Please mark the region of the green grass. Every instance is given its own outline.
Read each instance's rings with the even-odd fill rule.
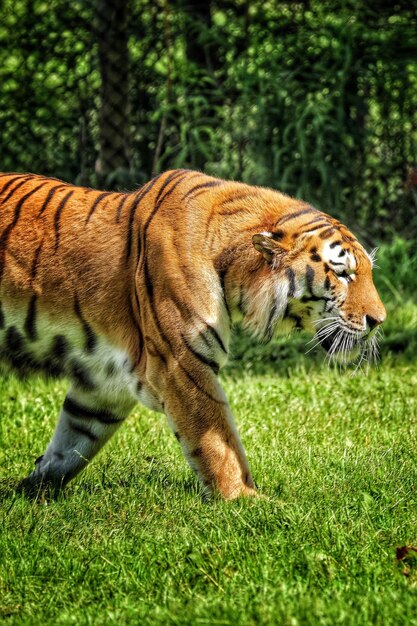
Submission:
[[[259,489],[268,499],[206,504],[162,416],[138,407],[122,430],[57,502],[29,502],[13,492],[13,484],[26,473],[49,440],[65,390],[65,383],[3,379],[0,383],[1,414],[0,427],[0,620],[6,624],[189,625],[375,625],[394,626],[417,624],[417,567],[415,562],[396,562],[396,547],[417,544],[417,372],[416,305],[402,296],[401,305],[388,289],[385,296],[390,311],[382,365],[365,376],[328,370],[321,354],[304,357],[304,337],[278,341],[265,348],[237,336],[233,359],[222,376]]]

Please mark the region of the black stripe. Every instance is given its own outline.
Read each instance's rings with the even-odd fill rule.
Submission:
[[[12,177],[15,179],[19,178],[20,177],[28,175],[27,173],[8,172],[6,172],[0,174],[0,178],[8,177]]]
[[[96,208],[101,201],[110,195],[112,195],[112,192],[103,192],[95,199],[91,207],[85,223],[88,224]]]
[[[215,339],[220,346],[222,351],[226,354],[228,354],[227,350],[220,336],[216,330],[215,328],[208,324],[206,324],[208,330],[210,334],[212,334]]]
[[[27,177],[31,175],[27,173],[19,173],[21,174],[15,173],[1,173],[0,178],[7,177],[11,177],[10,179],[4,186],[1,190],[0,193],[3,193],[13,182],[22,178],[23,177]]]
[[[330,248],[333,249],[337,246],[339,245],[340,246],[342,245],[342,241],[338,240],[336,241],[335,241],[330,244],[329,245]]]
[[[329,222],[327,220],[326,216],[322,213],[319,212],[319,215],[316,217],[303,224],[303,229],[312,225],[320,222],[324,222],[323,226],[324,225],[329,226]],[[314,228],[319,228],[322,226],[317,226]],[[300,232],[309,232],[304,230]]]
[[[140,363],[139,362],[141,358],[144,346],[144,340],[142,330],[140,326],[137,322],[136,327],[138,334],[138,359],[137,363]],[[138,301],[138,297],[136,293],[135,295],[136,301]],[[138,312],[140,316],[140,309],[138,309]],[[137,364],[135,364],[135,368],[136,366]]]
[[[181,363],[176,356],[176,352],[171,342],[163,330],[153,302],[153,289],[148,270],[146,259],[145,260],[144,272],[145,274],[145,280],[148,289],[151,294],[149,301],[150,306],[154,322],[161,338],[168,347],[172,355],[178,366],[189,380],[198,390],[201,393],[217,404],[222,405],[226,403],[222,400],[220,400],[205,390],[201,385],[200,381],[193,376]],[[164,362],[166,362],[164,355],[159,355]],[[148,338],[145,336],[145,343]]]
[[[73,359],[70,364],[70,373],[80,387],[88,391],[93,390],[95,386],[87,369],[80,363]]]
[[[315,209],[311,207],[309,207],[290,214],[280,219],[276,222],[275,226],[278,226],[283,224],[291,220],[303,215],[311,213],[318,213],[317,209]]]
[[[144,338],[147,352],[150,356],[157,357],[166,365],[167,364],[167,360],[165,356],[160,352],[155,343],[153,339],[149,336],[145,336]]]
[[[72,399],[68,397],[66,397],[62,408],[73,416],[82,419],[94,419],[104,424],[116,424],[124,421],[123,418],[119,418],[114,414],[107,410],[98,411],[82,406]]]
[[[295,322],[295,326],[298,330],[303,328],[302,323],[302,318],[292,312],[290,307],[291,306],[287,305],[284,315],[284,319],[293,320],[291,321]]]
[[[240,288],[238,304],[237,306],[240,313],[243,315],[246,313],[244,306],[244,301],[245,295],[244,290]]]
[[[0,329],[4,328],[5,323],[5,319],[2,306],[2,304],[0,301]]]
[[[189,198],[197,191],[201,189],[204,189],[212,187],[219,186],[223,183],[219,180],[213,180],[215,181],[211,181],[204,183],[198,184],[186,192],[186,194],[182,197],[182,201],[183,201]]]
[[[215,215],[226,216],[231,216],[236,215],[243,212],[247,212],[249,210],[248,207],[239,207],[233,210],[228,210],[230,211],[224,210],[220,211]]]
[[[336,266],[345,266],[345,263],[341,262],[335,262],[331,260],[329,260],[329,264]]]
[[[172,194],[175,189],[187,176],[187,174],[184,174],[173,184],[171,188],[167,190],[163,196],[159,194],[158,193],[158,198],[159,196],[157,211],[166,199],[168,197]],[[155,212],[152,216],[152,220],[156,212],[156,209]],[[179,177],[175,177],[170,180],[176,180],[174,179]]]
[[[165,173],[162,173],[156,177],[149,182],[136,194],[135,193],[134,199],[130,208],[129,214],[128,231],[127,235],[128,237],[126,249],[126,259],[130,258],[132,244],[133,234],[133,224],[136,210],[144,197],[151,191],[154,186],[160,179]]]
[[[65,336],[61,335],[55,335],[51,349],[51,357],[56,360],[61,360],[65,359],[65,358],[68,353],[68,349],[69,349],[67,340]]]
[[[269,341],[272,339],[273,329],[273,324],[276,314],[277,308],[275,300],[274,302],[270,312],[266,326],[265,337],[266,340]]]
[[[162,204],[172,193],[181,182],[186,178],[188,174],[186,173],[181,176],[173,186],[164,193],[164,195],[161,194],[162,188],[160,191],[157,198],[158,204],[158,209]],[[179,176],[174,176],[176,177],[171,178],[171,181],[176,179]],[[152,216],[152,220],[153,218],[155,216]],[[184,170],[180,170],[180,172],[182,171]]]
[[[37,296],[35,293],[30,300],[28,309],[25,321],[23,327],[27,336],[31,341],[35,341],[37,339],[36,322],[36,318]]]
[[[35,252],[34,258],[32,263],[30,279],[32,285],[36,277],[39,263],[40,254],[42,249],[43,244],[43,240],[38,247]]]
[[[327,238],[334,233],[336,229],[333,227],[331,227],[327,229],[319,234],[319,236],[321,239],[325,239]]]
[[[20,180],[20,182],[1,200],[1,204],[4,204],[11,197],[12,197],[15,192],[29,180],[33,178],[33,175],[24,175],[22,180]],[[16,178],[13,178],[4,185],[0,192],[2,195],[16,180]],[[21,177],[18,177],[19,180]]]
[[[330,300],[330,299],[324,296],[317,296],[313,294],[309,294],[311,295],[305,295],[299,300],[304,303],[309,302],[318,302],[322,301],[326,302]]]
[[[150,301],[152,307],[154,306],[153,299],[153,286],[151,278],[149,272],[148,264],[146,260],[145,262],[144,271],[145,280],[145,284],[147,292],[148,297]]]
[[[288,297],[293,299],[295,292],[295,274],[294,270],[291,269],[293,268],[286,268],[286,273],[289,283]]]
[[[310,226],[319,222],[324,221],[326,225],[329,225],[329,223],[325,214],[319,212],[318,211],[319,215],[310,220],[304,224],[303,223],[303,228]]]
[[[146,235],[150,225],[157,212],[163,203],[188,174],[186,170],[177,170],[167,178],[161,187],[155,200],[154,209],[153,209],[144,226],[142,236],[146,246]],[[172,187],[162,195],[163,191],[170,182],[175,179],[179,179],[172,185]]]
[[[247,191],[243,192],[232,197],[226,199],[221,202],[221,206],[225,206],[227,204],[233,203],[237,201],[243,200],[249,197],[257,197],[260,195],[253,192],[254,191]]]
[[[150,224],[161,205],[166,196],[166,195],[162,196],[163,193],[167,186],[171,181],[176,179],[181,176],[181,179],[185,177],[184,170],[174,170],[165,180],[159,190],[155,200],[154,207],[151,213],[148,217],[144,226],[145,235],[148,229]],[[175,187],[174,185],[169,192],[171,192]]]
[[[135,196],[129,212],[128,237],[126,251],[126,260],[130,257],[132,245],[133,235],[133,224],[136,211],[139,205],[142,200],[151,190],[155,184],[160,178],[163,175],[161,174],[153,179]]]
[[[177,359],[176,361],[178,365],[185,375],[198,391],[206,397],[215,403],[219,405],[227,405],[226,402],[214,396],[209,392],[204,389],[201,385],[200,381],[193,376]],[[172,354],[174,354],[171,344],[169,346]]]
[[[17,354],[22,353],[25,344],[23,335],[21,334],[15,326],[12,326],[7,329],[6,334],[6,341],[7,349],[13,354]]]
[[[137,323],[134,309],[132,300],[129,294],[127,298],[127,303],[131,319],[136,331],[138,339],[138,355],[136,361],[132,365],[132,372],[135,368],[139,364],[143,349],[143,337],[141,329],[139,324]],[[135,290],[135,299],[138,309],[138,315],[140,319],[140,307],[136,289]]]
[[[328,224],[326,221],[325,223],[319,224],[318,224],[307,229],[298,231],[296,234],[296,236],[303,235],[301,234],[306,234],[317,231],[323,228],[328,228]]]
[[[69,423],[70,427],[73,431],[77,432],[85,436],[89,439],[94,442],[98,442],[99,438],[89,430],[70,421]]]
[[[38,214],[38,218],[39,217],[43,214],[47,207],[50,202],[57,191],[66,187],[68,186],[64,184],[62,184],[54,187],[49,191],[40,210]]]
[[[306,268],[306,275],[307,287],[310,293],[313,294],[313,284],[315,273],[313,268],[309,265],[307,265]]]
[[[24,195],[20,199],[18,203],[19,208],[21,208],[25,201],[32,195],[37,191],[49,183],[46,181],[35,187]]]
[[[224,305],[226,309],[229,319],[231,318],[231,314],[229,306],[227,301],[226,294],[225,286],[227,270],[226,268],[218,273],[222,291],[223,293],[223,297]]]
[[[188,170],[180,169],[182,170],[176,170],[169,175],[162,185],[155,200],[154,207],[151,213],[145,223],[142,232],[142,238],[144,250],[142,255],[142,259],[138,259],[137,268],[142,263],[146,255],[146,237],[148,229],[155,215],[164,201],[174,190],[181,181],[188,175],[192,177],[201,175],[198,173],[192,173]],[[162,193],[169,183],[179,177],[180,175],[181,177],[162,197]],[[129,230],[130,235],[128,243],[129,244],[128,249],[127,260],[130,254],[132,224],[131,223]]]
[[[95,348],[97,343],[97,339],[96,335],[89,324],[85,319],[82,314],[77,294],[75,295],[74,302],[74,309],[75,313],[79,319],[83,328],[85,335],[85,345],[84,350],[89,353],[93,352]]]
[[[135,196],[129,210],[129,219],[127,235],[126,254],[126,260],[128,260],[130,256],[132,248],[133,234],[133,227],[135,214],[138,207],[142,199],[148,192],[153,185],[150,185],[149,189],[145,190],[144,193]]]
[[[56,235],[55,244],[55,252],[57,252],[59,246],[60,232],[60,219],[62,211],[72,195],[74,194],[74,190],[67,193],[62,199],[55,213],[54,219],[55,237]]]
[[[116,223],[120,223],[121,215],[122,210],[125,203],[129,197],[129,194],[123,194],[123,196],[121,200],[118,205],[117,209],[116,218]]]
[[[298,329],[303,329],[302,320],[302,318],[296,314],[290,313],[287,318],[295,322],[295,328]]]
[[[208,366],[213,370],[215,374],[218,374],[220,367],[218,363],[214,360],[207,357],[196,350],[193,347],[189,342],[187,338],[181,333],[181,337],[187,349],[199,360],[203,363]]]
[[[187,302],[185,298],[179,300],[174,292],[169,295],[182,317],[182,314],[185,310],[188,316],[187,323],[191,322],[196,318],[205,326],[206,330],[198,334],[208,347],[212,347],[205,335],[205,333],[211,334],[223,352],[227,355],[228,352],[219,334],[214,327],[207,323],[203,317]],[[139,309],[139,302],[138,307]]]
[[[10,235],[19,220],[22,207],[26,199],[46,183],[42,183],[42,184],[29,192],[22,197],[16,204],[14,210],[14,214],[12,222],[6,227],[2,234],[0,238],[0,279],[2,278],[4,270],[4,258],[7,245]]]
[[[135,322],[136,327],[137,329],[138,335],[139,359],[143,349],[143,335],[142,331],[140,327],[140,323]],[[135,290],[135,300],[138,312],[138,316],[140,320],[140,304],[136,288]],[[131,308],[133,313],[133,306],[131,302]],[[134,315],[133,315],[133,320],[134,318],[135,320]]]
[[[16,203],[15,210],[14,225],[16,225],[17,221],[19,218],[21,209],[26,200],[31,196],[37,191],[48,183],[44,182],[32,189],[19,199],[20,200]],[[18,216],[16,219],[16,215]]]
[[[15,227],[20,217],[21,209],[25,200],[30,194],[30,193],[22,197],[19,202],[15,205],[14,212],[13,220],[4,230],[0,237],[0,281],[3,275],[5,266],[4,261],[5,253],[9,238],[11,233]]]

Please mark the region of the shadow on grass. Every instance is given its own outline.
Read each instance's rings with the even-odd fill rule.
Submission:
[[[0,479],[0,503],[8,500],[14,497],[17,493],[18,483],[19,482],[11,479]]]
[[[133,491],[141,492],[151,486],[162,493],[168,491],[180,491],[197,495],[203,495],[203,491],[198,481],[190,472],[182,478],[178,478],[172,466],[169,456],[160,457],[152,456],[147,456],[136,459],[134,463],[129,462],[122,466],[110,462],[103,465],[101,474],[92,480],[87,476],[82,476],[80,480],[70,484],[65,490],[66,495],[75,491],[90,495],[102,492]]]
[[[61,502],[65,500],[70,500],[81,493],[88,496],[105,492],[109,493],[113,492],[134,490],[139,493],[152,486],[162,493],[169,491],[182,492],[199,496],[204,500],[205,498],[202,488],[195,477],[190,473],[182,479],[175,476],[172,466],[168,457],[160,458],[153,456],[146,456],[136,460],[134,464],[128,463],[122,466],[110,462],[101,466],[102,471],[94,480],[83,474],[58,491],[47,485],[40,485],[38,491],[33,494],[24,493],[19,489],[20,481],[8,478],[0,479],[0,506],[2,513],[7,514],[17,501],[24,500],[29,503],[41,505],[46,503]]]

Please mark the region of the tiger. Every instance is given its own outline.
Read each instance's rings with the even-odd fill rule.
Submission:
[[[138,401],[152,410],[164,413],[187,461],[199,480],[203,493],[225,499],[259,495],[218,373],[227,360],[234,322],[238,321],[260,340],[268,341],[278,333],[301,329],[311,332],[332,358],[368,360],[375,356],[378,328],[387,316],[372,279],[373,258],[342,223],[307,203],[271,189],[215,178],[198,171],[178,169],[161,173],[134,192],[101,191],[34,174],[0,174],[0,362],[22,377],[34,373],[67,378],[70,384],[51,439],[44,453],[36,459],[33,471],[17,485],[20,492],[32,497],[47,487],[54,496],[87,465],[124,422]]]

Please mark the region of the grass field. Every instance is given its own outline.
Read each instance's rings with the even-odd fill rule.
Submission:
[[[256,625],[417,625],[417,553],[409,552],[401,562],[396,559],[396,548],[417,545],[417,306],[411,295],[403,293],[399,277],[392,277],[381,284],[389,310],[382,364],[365,376],[328,370],[322,354],[303,356],[305,338],[278,341],[264,348],[237,336],[233,358],[222,376],[259,489],[267,498],[262,500],[203,503],[199,489],[162,417],[138,407],[122,430],[56,503],[29,502],[14,493],[13,484],[27,472],[48,441],[67,386],[62,382],[0,380],[0,463],[0,620],[7,624],[95,624]]]

